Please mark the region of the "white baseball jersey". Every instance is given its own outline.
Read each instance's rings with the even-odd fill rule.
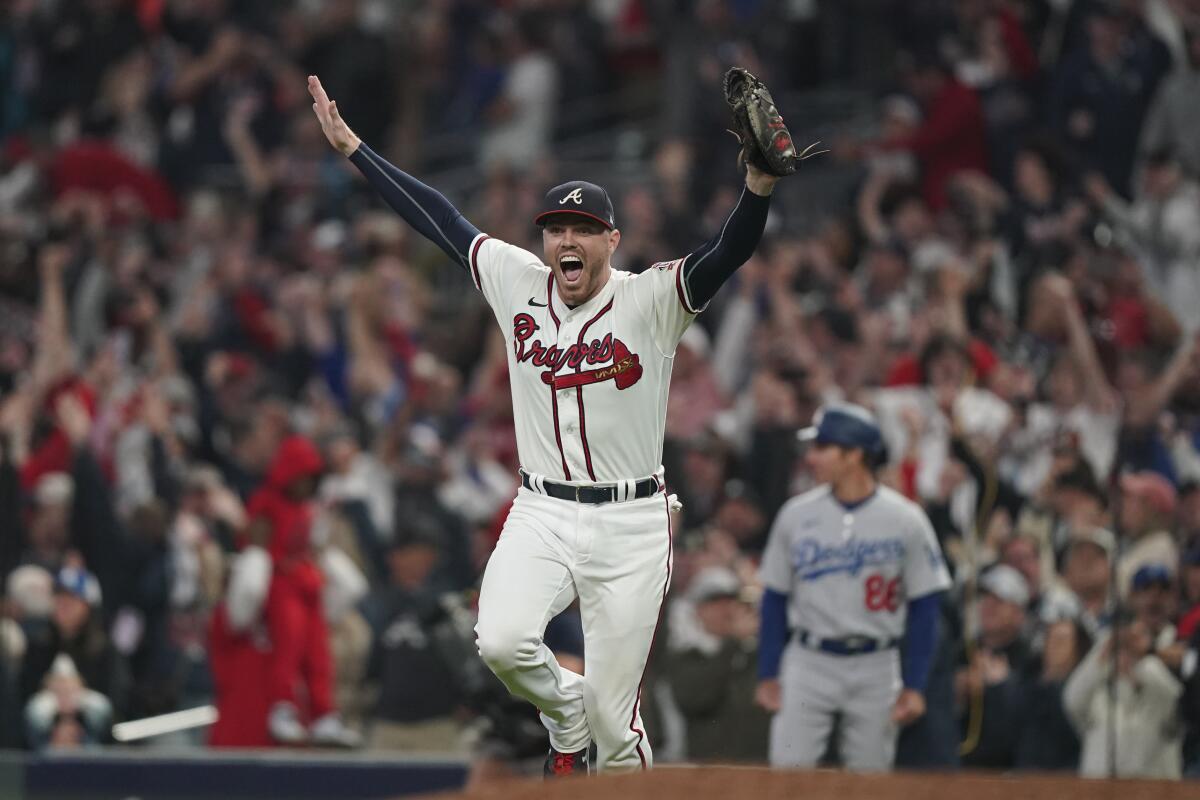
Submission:
[[[657,264],[638,275],[616,269],[596,296],[574,309],[568,308],[556,292],[553,274],[537,255],[481,233],[470,247],[470,276],[493,310],[508,343],[508,361],[519,458],[525,470],[558,481],[582,484],[635,480],[660,473],[671,364],[676,346],[695,314],[680,274],[681,260]]]
[[[826,485],[789,500],[781,509],[773,525],[760,569],[765,587],[790,596],[789,614],[792,624],[822,639],[864,636],[881,639],[902,637],[905,628],[907,600],[951,587],[950,578],[931,524],[921,507],[891,489],[880,485],[870,497],[853,507],[845,507]]]

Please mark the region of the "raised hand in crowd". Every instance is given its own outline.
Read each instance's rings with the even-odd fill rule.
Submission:
[[[63,392],[55,403],[55,416],[60,427],[74,448],[83,446],[88,442],[92,429],[92,417],[86,406],[78,396],[70,392]]]

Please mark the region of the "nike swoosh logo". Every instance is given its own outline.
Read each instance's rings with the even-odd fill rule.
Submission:
[[[531,306],[540,307],[547,307],[547,303],[540,303],[536,301],[532,296],[527,303]]]

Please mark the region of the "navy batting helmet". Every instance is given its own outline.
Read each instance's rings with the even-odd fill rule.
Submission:
[[[848,403],[838,403],[822,407],[814,417],[813,426],[801,430],[798,434],[800,441],[811,441],[821,444],[830,444],[850,448],[861,448],[870,458],[878,458],[884,451],[884,443],[879,426],[873,414],[864,407]]]

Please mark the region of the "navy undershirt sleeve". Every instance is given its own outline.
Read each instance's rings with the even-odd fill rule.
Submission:
[[[754,253],[764,230],[771,198],[760,196],[744,187],[736,205],[719,233],[700,248],[687,256],[682,267],[683,275],[693,307],[699,309],[712,298],[729,277]]]
[[[787,595],[770,589],[765,589],[762,597],[758,665],[758,676],[760,680],[778,678],[783,650],[788,638],[787,607]]]
[[[453,260],[465,269],[469,269],[468,251],[471,243],[480,232],[440,193],[399,169],[372,151],[366,144],[362,143],[349,158],[385,200],[409,225],[440,248]]]
[[[903,685],[908,688],[924,693],[936,647],[938,616],[942,592],[933,592],[908,601],[902,670]]]

